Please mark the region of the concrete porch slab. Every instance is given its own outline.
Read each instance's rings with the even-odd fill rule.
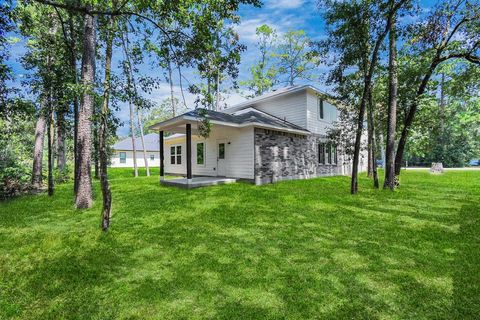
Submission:
[[[189,184],[186,178],[178,178],[165,180],[161,181],[161,185],[173,186],[188,189],[201,187],[215,185],[227,184],[236,182],[236,179],[231,178],[219,177],[196,177],[191,179],[191,181]]]

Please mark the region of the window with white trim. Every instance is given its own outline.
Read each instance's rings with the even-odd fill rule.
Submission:
[[[318,115],[319,119],[324,119],[324,103],[323,99],[319,98],[318,101]]]
[[[182,146],[178,145],[174,146],[171,146],[170,150],[170,154],[171,164],[174,165],[180,165],[181,163],[182,150]]]
[[[335,106],[320,98],[318,98],[318,109],[317,113],[318,115],[318,119],[324,121],[329,122],[333,122],[337,121],[338,114],[338,110]]]
[[[119,152],[119,155],[120,163],[125,164],[126,162],[126,152]]]
[[[318,160],[319,164],[325,164],[325,143],[319,143],[318,146]]]
[[[332,164],[332,145],[331,143],[327,143],[327,149],[326,147],[327,157],[327,162],[328,164]]]
[[[331,164],[333,165],[337,163],[337,149],[336,145],[330,142],[326,143],[319,143],[318,146],[318,163],[321,164]]]

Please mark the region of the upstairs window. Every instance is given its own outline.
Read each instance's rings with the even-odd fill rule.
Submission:
[[[333,122],[337,121],[338,113],[338,111],[336,107],[320,98],[318,100],[318,119],[321,120],[329,122]]]
[[[119,153],[120,163],[125,164],[126,162],[126,152],[121,152]]]
[[[179,144],[178,146],[171,146],[170,151],[171,164],[175,164],[180,165],[181,163],[181,158],[182,148]]]
[[[324,119],[324,103],[323,99],[319,98],[318,101],[318,111],[319,119]]]

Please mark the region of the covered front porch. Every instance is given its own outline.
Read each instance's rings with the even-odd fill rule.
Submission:
[[[236,178],[228,177],[225,167],[226,157],[225,158],[227,140],[215,140],[216,145],[218,150],[209,149],[208,158],[205,149],[202,158],[203,168],[200,168],[198,161],[199,145],[199,141],[204,141],[203,145],[204,150],[207,146],[207,138],[200,138],[199,127],[201,124],[199,116],[191,112],[156,124],[150,128],[159,131],[160,167],[160,184],[165,185],[188,189],[206,186],[226,184],[236,182]],[[220,128],[231,127],[229,122],[220,122],[216,118],[211,124],[217,130]],[[205,172],[207,158],[210,165],[214,165],[214,172]],[[166,179],[165,176],[170,174],[182,176],[177,178],[170,178]],[[215,152],[215,159],[212,159],[212,152]],[[165,163],[165,157],[167,157],[168,164]],[[172,134],[167,137],[167,133]],[[169,151],[171,149],[175,151]]]

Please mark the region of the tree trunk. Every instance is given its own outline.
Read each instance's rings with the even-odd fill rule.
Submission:
[[[101,226],[104,231],[108,229],[110,224],[111,210],[111,205],[112,201],[111,192],[109,185],[107,168],[108,160],[107,147],[106,145],[108,134],[109,100],[110,92],[112,52],[114,33],[114,17],[109,17],[109,28],[107,32],[106,47],[105,75],[103,100],[100,118],[99,143],[100,181],[103,199],[102,216],[102,221]]]
[[[129,102],[128,100],[129,108],[129,119],[131,136],[133,153],[134,173],[134,177],[138,177],[137,153],[136,145],[136,141],[134,123],[134,107],[131,100],[135,97],[129,96]],[[129,89],[130,94],[132,94],[133,86],[132,72],[128,49],[127,45],[128,43],[128,33],[127,35],[127,44],[122,34],[122,43],[124,51],[126,58],[128,70],[127,71],[127,85]],[[133,91],[136,93],[136,90]]]
[[[74,152],[73,150],[74,158],[74,193],[76,197],[78,187],[78,167],[79,161],[77,141],[78,141],[78,135],[79,101],[76,93],[73,98],[74,129],[73,139],[74,147]],[[69,25],[71,38],[70,47],[70,66],[75,86],[78,84],[77,65],[76,59],[77,53],[76,41],[74,35],[75,33],[73,21],[73,16],[74,15],[70,14],[69,19]]]
[[[384,148],[385,144],[383,136],[384,135],[380,133],[379,135],[380,141],[380,149],[382,161],[382,169],[385,169],[385,160],[386,162],[385,155],[385,150]]]
[[[65,138],[65,121],[64,114],[63,110],[61,111],[57,111],[57,167],[62,177],[64,176],[66,167],[66,161]]]
[[[368,137],[367,141],[368,146],[367,150],[368,154],[367,156],[368,160],[367,165],[367,177],[372,177],[373,166],[372,149],[372,145],[371,126],[370,122],[369,117],[367,117],[368,127]],[[369,112],[368,109],[367,107],[367,112]]]
[[[175,100],[174,97],[174,92],[172,75],[172,71],[170,57],[167,58],[167,63],[169,76],[170,94],[171,99],[172,113],[173,117],[175,117],[177,113]]]
[[[208,108],[209,110],[213,110],[213,103],[211,93],[211,83],[210,74],[207,79],[207,88],[208,104]]]
[[[146,147],[144,139],[144,135],[143,126],[142,116],[140,111],[137,106],[136,110],[137,112],[137,119],[139,128],[143,151],[144,164],[146,169],[146,176],[150,176],[149,166],[148,164],[146,152]],[[130,81],[131,85],[132,83],[135,95],[137,94],[137,91],[135,79],[133,75],[131,63],[130,59],[127,57],[129,73]],[[136,164],[136,158],[134,155],[135,160],[134,160]],[[135,151],[135,145],[134,147],[134,153]]]
[[[52,97],[49,97],[49,106],[48,121],[47,136],[48,142],[47,140],[48,164],[48,195],[53,197],[54,192],[53,169],[53,160],[54,162],[53,153],[54,135],[54,131],[53,104]]]
[[[93,152],[94,172],[94,177],[95,179],[99,179],[99,141],[98,132],[99,130],[97,121],[95,120],[93,127]],[[96,119],[95,115],[93,119]]]
[[[373,177],[374,187],[378,189],[379,188],[379,184],[377,168],[376,161],[376,152],[375,154],[376,149],[375,128],[373,113],[374,104],[373,101],[372,93],[370,90],[369,96],[368,111],[367,109],[368,115],[369,130],[370,142],[370,154],[372,165],[371,169],[372,171],[371,173]]]
[[[138,125],[140,129],[140,133],[143,151],[144,164],[145,164],[146,171],[146,175],[149,176],[150,176],[149,165],[147,159],[147,152],[144,137],[143,125],[142,116],[140,110],[139,111],[137,107],[137,113]]]
[[[396,46],[396,16],[394,15],[390,21],[389,48],[389,95],[388,118],[387,131],[386,154],[386,163],[385,172],[384,189],[389,188],[393,191],[395,188],[395,161],[394,157],[395,147],[396,120],[397,106],[397,98],[398,86],[397,69]]]
[[[138,172],[137,159],[136,154],[137,156],[136,141],[134,123],[134,112],[133,105],[130,100],[129,102],[130,118],[130,126],[132,145],[133,154],[134,172],[134,176],[138,178]]]
[[[43,181],[42,173],[42,169],[43,151],[45,134],[46,126],[46,119],[44,113],[43,107],[39,112],[39,116],[36,124],[35,135],[34,149],[33,156],[33,166],[31,183],[33,188],[37,190],[42,188],[42,179]]]
[[[368,66],[368,73],[365,75],[364,84],[358,119],[353,163],[351,185],[351,193],[356,194],[358,190],[358,165],[360,153],[361,137],[363,129],[363,125],[364,115],[368,98],[368,95],[371,90],[371,84],[375,68],[378,60],[378,56],[381,44],[390,30],[391,22],[396,12],[406,1],[402,0],[395,4],[391,7],[387,17],[387,24],[385,30],[378,35]]]
[[[220,107],[219,108],[220,102],[220,83],[219,74],[219,70],[217,70],[216,79],[216,111],[219,111]]]
[[[86,89],[83,94],[80,106],[79,114],[77,144],[79,160],[78,169],[78,188],[76,198],[76,209],[91,208],[93,201],[91,173],[91,160],[92,152],[91,148],[92,142],[91,121],[94,105],[94,100],[93,89],[95,73],[95,47],[96,43],[95,34],[95,22],[96,18],[86,12],[84,22],[84,34],[82,64],[82,84]]]
[[[446,105],[445,82],[445,74],[443,71],[441,75],[440,90],[440,112],[439,116],[440,120],[440,137],[439,141],[441,149],[441,154],[440,159],[437,160],[441,161],[442,163],[445,161],[446,149],[445,125],[445,111]]]
[[[368,70],[364,80],[364,85],[358,118],[357,121],[357,126],[355,142],[354,154],[352,166],[351,191],[351,194],[356,194],[358,190],[358,167],[360,155],[361,142],[361,138],[363,130],[364,115],[368,99],[369,92],[371,91],[371,84],[374,70],[376,66],[378,59],[378,55],[381,45],[389,30],[387,26],[385,31],[377,38],[369,63]]]
[[[428,83],[433,73],[439,62],[438,58],[441,54],[437,52],[437,56],[433,60],[428,71],[424,76],[420,85],[417,91],[415,100],[412,103],[407,114],[400,138],[397,146],[397,150],[395,156],[395,175],[399,176],[401,171],[401,165],[403,161],[403,156],[405,148],[409,130],[413,122],[418,106],[418,100],[424,93],[426,89]]]

